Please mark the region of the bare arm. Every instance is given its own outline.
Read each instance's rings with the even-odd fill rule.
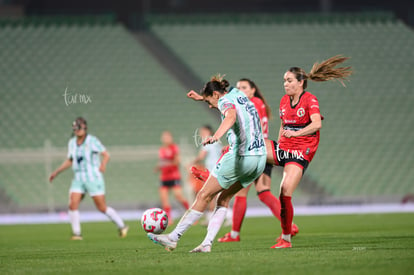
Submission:
[[[322,125],[321,118],[320,114],[314,114],[310,116],[311,122],[309,125],[302,129],[298,131],[284,130],[282,131],[282,135],[288,138],[293,137],[305,136],[316,132],[321,129]]]
[[[225,114],[225,118],[224,118],[216,132],[213,136],[206,139],[203,143],[204,145],[207,144],[211,144],[216,142],[233,126],[236,121],[237,115],[236,109],[229,109]]]
[[[55,177],[62,172],[67,169],[71,167],[72,165],[72,161],[71,159],[67,159],[53,172],[52,173],[49,178],[49,181],[52,182]]]
[[[187,97],[188,97],[194,100],[198,101],[202,101],[204,100],[203,96],[202,96],[193,90],[191,90],[191,91],[187,93]]]
[[[101,164],[99,168],[99,171],[103,173],[106,171],[106,166],[109,161],[110,157],[109,153],[106,151],[104,151],[100,154],[102,155],[102,159]]]
[[[279,141],[282,136],[283,131],[284,131],[283,127],[283,123],[282,121],[279,129],[278,138],[277,140]]]

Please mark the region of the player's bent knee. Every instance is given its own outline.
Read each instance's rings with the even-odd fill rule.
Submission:
[[[200,190],[197,194],[197,200],[203,201],[207,203],[209,203],[214,197],[214,195],[212,194],[210,194],[203,190]]]

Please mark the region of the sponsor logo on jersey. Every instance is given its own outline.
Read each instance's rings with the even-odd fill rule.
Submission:
[[[286,109],[279,109],[279,115],[280,117],[284,116],[285,110]]]
[[[310,109],[311,108],[318,108],[319,110],[319,106],[317,105],[311,105]]]
[[[305,114],[305,109],[301,107],[301,109],[300,107],[297,111],[297,116],[299,117],[303,117]]]
[[[83,159],[83,156],[81,156],[77,158],[77,163],[80,164]]]
[[[237,96],[237,102],[242,105],[246,104],[246,103],[250,100],[246,97],[239,96],[238,98]]]
[[[248,151],[249,151],[260,148],[264,146],[264,140],[262,139],[257,139],[248,147]]]

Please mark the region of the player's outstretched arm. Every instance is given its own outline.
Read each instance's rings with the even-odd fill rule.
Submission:
[[[194,100],[198,101],[202,101],[204,100],[203,96],[202,96],[193,90],[191,90],[191,91],[187,93],[187,97],[188,97]]]
[[[52,182],[53,180],[58,174],[72,166],[72,161],[71,159],[67,159],[61,164],[62,165],[53,172],[51,174],[49,178],[49,181]]]

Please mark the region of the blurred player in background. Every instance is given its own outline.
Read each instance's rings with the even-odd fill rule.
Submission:
[[[207,234],[203,242],[190,252],[210,252],[214,240],[224,220],[229,202],[234,195],[244,187],[246,187],[262,174],[266,163],[266,149],[260,123],[260,119],[256,109],[253,104],[242,92],[235,88],[226,89],[229,85],[228,81],[219,76],[215,76],[206,84],[200,94],[190,90],[187,96],[197,101],[204,101],[208,103],[210,108],[218,109],[221,113],[222,121],[215,134],[204,140],[203,144],[214,144],[227,133],[227,139],[230,146],[229,151],[222,157],[214,168],[203,187],[198,193],[195,201],[191,207],[185,214],[175,228],[170,234],[159,235],[148,233],[148,237],[154,242],[163,246],[168,250],[175,249],[179,240],[186,230],[199,219],[210,202],[219,194],[216,201],[216,208],[210,220],[207,230]]]
[[[218,143],[202,145],[196,158],[193,160],[192,165],[197,169],[203,171],[212,171],[220,157],[222,153],[222,148],[221,144],[217,142]],[[209,125],[205,125],[199,129],[199,133],[202,140],[206,139],[214,134],[213,128]],[[190,173],[189,175],[193,184],[194,182],[193,189],[196,195],[200,191],[205,181],[194,177]],[[214,210],[215,206],[215,202],[211,201],[206,214],[206,221],[201,223],[203,225],[207,225],[210,218]]]
[[[176,199],[181,203],[186,210],[189,208],[189,204],[183,195],[181,185],[180,161],[179,148],[174,142],[172,134],[168,131],[164,131],[161,135],[161,141],[162,145],[159,150],[159,162],[155,169],[156,172],[160,172],[160,177],[161,185],[159,191],[162,207],[167,213],[169,221],[169,225],[173,223],[171,212],[171,206],[169,200],[169,191],[172,190]]]
[[[117,226],[119,230],[119,236],[123,238],[127,236],[128,228],[121,218],[113,208],[106,205],[105,196],[105,185],[103,175],[110,157],[106,149],[98,138],[87,133],[87,123],[84,118],[79,117],[73,122],[72,126],[74,137],[70,139],[68,146],[68,153],[67,158],[60,167],[55,170],[50,176],[50,183],[61,172],[72,166],[74,173],[74,178],[71,185],[69,197],[69,215],[72,228],[72,240],[82,240],[79,212],[79,205],[87,191],[92,198],[97,209],[109,217]],[[102,156],[102,161],[99,157]]]
[[[264,138],[268,140],[268,121],[271,116],[270,108],[257,85],[251,79],[243,78],[237,82],[237,88],[241,91],[252,101],[255,106],[260,118]],[[271,174],[273,165],[267,163],[263,174],[254,182],[257,194],[259,198],[271,211],[276,218],[281,222],[280,211],[280,202],[271,192]],[[247,207],[247,195],[251,186],[250,184],[249,186],[239,191],[235,196],[233,207],[233,219],[232,228],[230,233],[226,233],[224,237],[218,239],[219,242],[236,242],[240,241],[240,231]],[[292,226],[292,235],[295,235],[298,231],[298,227],[294,224]]]
[[[299,67],[291,67],[284,75],[284,84],[285,94],[280,101],[279,114],[281,119],[281,123],[277,142],[269,140],[267,142],[268,163],[284,167],[280,193],[282,233],[277,242],[272,248],[287,248],[291,247],[292,223],[294,212],[292,201],[292,196],[294,191],[298,185],[306,169],[316,153],[318,147],[321,127],[323,118],[320,113],[319,104],[316,96],[306,91],[308,80],[317,81],[325,81],[337,79],[344,85],[343,81],[352,73],[351,67],[345,67],[335,68],[335,66],[349,59],[341,56],[334,56],[320,63],[315,63],[309,74]]]

